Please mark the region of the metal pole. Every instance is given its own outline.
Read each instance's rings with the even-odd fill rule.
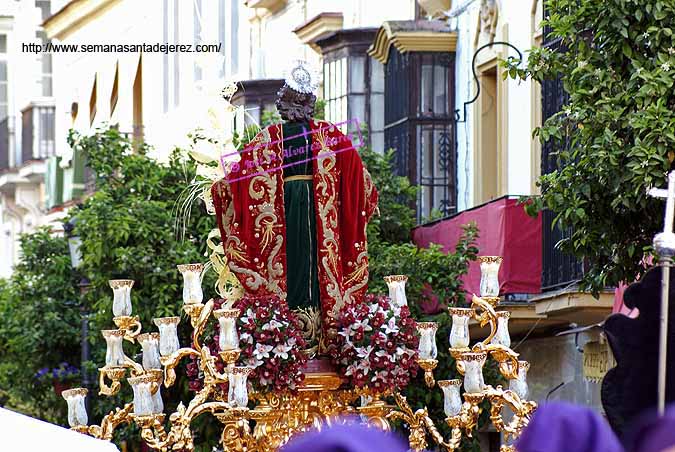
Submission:
[[[662,257],[660,261],[662,276],[661,307],[660,317],[659,350],[658,373],[658,412],[659,416],[663,415],[665,411],[666,389],[666,380],[667,374],[666,370],[667,360],[667,347],[669,311],[669,284],[671,260],[669,257]]]

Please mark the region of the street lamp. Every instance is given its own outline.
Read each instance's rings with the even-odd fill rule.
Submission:
[[[88,312],[84,298],[90,286],[90,282],[86,277],[82,276],[78,284],[80,293],[81,329],[81,366],[82,384],[84,388],[89,388],[91,384],[85,364],[90,358],[90,353],[88,339]],[[72,217],[68,222],[64,223],[64,232],[67,237],[71,262],[71,268],[76,272],[81,266],[82,262],[81,239],[75,230],[77,222],[77,217]],[[88,398],[86,404],[88,409]]]

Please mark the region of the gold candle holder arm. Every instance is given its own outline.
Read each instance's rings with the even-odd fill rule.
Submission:
[[[406,423],[409,429],[409,441],[410,449],[414,451],[422,451],[427,449],[426,431],[424,419],[427,415],[426,409],[420,409],[414,412],[407,402],[406,397],[398,393],[394,393],[394,397],[398,410],[391,411],[386,417],[390,420],[400,420]]]
[[[164,384],[167,388],[171,386],[175,383],[176,377],[175,368],[185,356],[198,356],[200,355],[198,351],[191,348],[180,348],[170,355],[165,357],[160,357],[160,362],[164,368],[165,377],[164,378]]]
[[[435,381],[433,371],[437,366],[438,362],[436,359],[421,359],[421,358],[417,360],[418,365],[424,370],[424,376],[425,384],[430,388],[435,387]]]
[[[127,356],[125,354],[124,367],[131,368],[131,375],[134,376],[139,376],[144,375],[145,371],[142,366],[142,365],[136,362]]]
[[[122,408],[117,408],[103,417],[100,425],[93,425],[88,427],[88,434],[98,439],[109,441],[111,441],[115,430],[119,425],[131,423],[132,419],[131,414],[133,411],[133,403],[128,403]]]
[[[108,368],[104,367],[98,369],[99,373],[99,395],[109,396],[113,396],[117,394],[121,388],[121,380],[123,379],[127,369],[123,367],[117,368]],[[106,378],[110,380],[113,383],[109,386],[106,382]]]
[[[514,379],[518,377],[519,365],[518,360],[519,354],[509,348],[499,344],[490,344],[485,347],[486,351],[490,353],[493,358],[497,361],[500,372],[506,379]]]
[[[139,316],[120,316],[115,318],[114,316],[113,321],[118,328],[124,330],[124,339],[132,343],[134,343],[137,337],[140,333],[142,329],[142,324],[141,324]]]
[[[192,340],[192,345],[195,350],[201,352],[202,347],[200,343],[200,339],[205,329],[208,320],[213,310],[214,304],[214,300],[210,299],[205,305],[201,304],[186,304],[183,308],[190,318],[191,326],[193,327]]]
[[[227,373],[221,373],[216,369],[215,362],[215,357],[211,355],[208,347],[203,347],[201,351],[201,367],[204,372],[205,376],[205,381],[209,382],[218,383],[224,383],[228,381],[228,377]]]
[[[486,396],[491,402],[490,418],[497,431],[504,433],[506,440],[511,436],[516,438],[529,423],[530,418],[537,406],[536,402],[530,401],[524,401],[514,392],[510,390],[503,390],[500,385],[497,388],[487,387]],[[509,407],[514,415],[509,423],[504,422],[502,414],[502,410],[505,405]]]
[[[481,350],[490,343],[496,334],[497,328],[497,315],[492,305],[488,302],[479,297],[474,294],[472,298],[472,308],[474,309],[474,313],[473,317],[477,320],[482,328],[489,323],[490,325],[490,333],[485,340],[476,344],[473,349]],[[479,315],[479,309],[481,312]]]

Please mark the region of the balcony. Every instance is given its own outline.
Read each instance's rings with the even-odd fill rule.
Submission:
[[[510,330],[514,336],[524,336],[535,330],[541,331],[565,329],[572,322],[582,325],[598,323],[611,313],[614,300],[614,291],[604,291],[596,301],[589,293],[580,292],[576,283],[582,276],[583,267],[580,262],[556,249],[555,244],[569,232],[551,227],[552,214],[545,211],[537,218],[530,218],[515,198],[503,197],[432,223],[418,226],[413,232],[413,240],[419,247],[425,247],[432,243],[438,243],[446,251],[452,251],[462,232],[461,226],[475,220],[479,230],[479,238],[477,242],[481,255],[499,255],[505,258],[499,272],[500,293],[503,298],[502,306],[507,307],[511,312]],[[480,271],[474,264],[463,278],[464,288],[467,294],[479,293]],[[474,337],[484,337],[488,331],[473,323],[470,327]]]
[[[55,147],[55,109],[53,105],[32,103],[27,108],[22,111],[21,155],[22,159],[21,164],[24,164],[34,160],[42,160],[54,155]]]

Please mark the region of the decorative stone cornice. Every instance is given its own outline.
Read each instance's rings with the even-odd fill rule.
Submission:
[[[259,9],[264,9],[273,14],[286,6],[288,0],[245,0],[246,7]]]
[[[49,39],[55,38],[63,40],[78,29],[104,13],[122,0],[71,0],[61,9],[44,21],[43,27]]]
[[[343,14],[340,12],[324,12],[319,14],[293,30],[301,42],[310,46],[316,53],[321,53],[321,49],[315,42],[318,38],[336,30],[343,29]]]
[[[369,55],[384,64],[388,60],[390,49],[392,45],[401,53],[412,52],[454,52],[456,48],[457,36],[455,32],[451,32],[448,25],[439,21],[387,21],[380,27],[372,44],[368,50]]]

